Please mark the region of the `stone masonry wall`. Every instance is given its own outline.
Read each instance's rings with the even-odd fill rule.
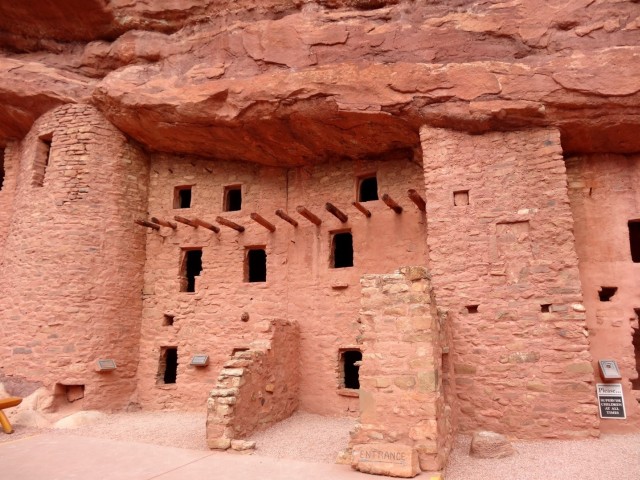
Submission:
[[[126,406],[135,387],[141,310],[142,273],[145,258],[144,232],[132,222],[145,213],[148,191],[148,166],[144,155],[89,105],[65,105],[46,114],[37,121],[28,135],[9,149],[8,180],[0,198],[14,191],[12,206],[3,211],[10,219],[0,263],[0,325],[3,341],[0,351],[0,372],[8,376],[40,381],[59,396],[63,404],[72,398],[84,408],[121,408]],[[96,360],[110,357],[119,367],[111,373],[96,373]],[[46,145],[41,137],[52,143],[47,167]]]
[[[460,407],[460,430],[487,429],[519,437],[576,437],[595,436],[599,433],[594,382],[573,232],[573,222],[567,194],[567,182],[558,132],[552,129],[489,133],[481,136],[425,127],[421,131],[425,173],[431,274],[433,287],[440,307],[447,309],[451,317],[454,342],[452,358]]]
[[[601,430],[608,432],[637,430],[640,423],[640,389],[633,390],[631,381],[638,378],[638,362],[632,341],[634,330],[640,327],[637,320],[640,307],[640,264],[632,261],[629,237],[628,220],[640,220],[640,156],[595,155],[566,159],[569,182],[569,195],[575,226],[576,250],[578,254],[581,280],[584,294],[591,351],[596,381],[601,382],[597,361],[601,359],[615,359],[621,370],[627,420],[601,420]],[[598,292],[603,287],[617,287],[615,294],[607,301],[601,301]]]
[[[214,384],[218,373],[235,348],[248,346],[254,338],[254,324],[273,317],[291,319],[299,322],[301,355],[300,406],[306,411],[328,415],[357,415],[359,399],[340,390],[339,349],[354,346],[357,334],[361,274],[392,272],[402,263],[422,264],[426,256],[424,216],[407,197],[407,189],[424,190],[421,163],[409,156],[388,156],[367,161],[337,160],[329,163],[292,169],[284,169],[239,162],[225,162],[212,159],[157,155],[152,163],[149,214],[162,219],[173,219],[174,215],[202,219],[217,225],[216,217],[220,215],[245,227],[243,234],[219,224],[220,233],[179,223],[176,230],[167,227],[147,233],[147,254],[138,397],[144,408],[201,408]],[[364,202],[373,215],[368,219],[350,204],[355,200],[358,176],[375,172],[378,176],[379,194],[389,193],[405,210],[397,215],[380,200]],[[180,292],[180,266],[183,249],[202,248],[202,272],[196,279],[195,293]],[[353,234],[354,267],[332,269],[330,262],[332,232],[348,230]],[[245,282],[246,248],[264,246],[267,256],[267,282]],[[164,346],[177,347],[178,357],[176,384],[164,384],[159,375],[160,348]],[[223,212],[223,191],[227,185],[242,185],[242,207],[241,211]],[[192,185],[192,203],[189,209],[173,209],[174,187]],[[191,356],[197,353],[209,354],[210,366],[198,369],[188,366]],[[296,212],[297,205],[305,206],[323,221],[318,228]],[[274,234],[250,219],[251,212],[257,212],[277,227]],[[344,224],[324,209],[329,201],[349,215]],[[295,228],[273,214],[282,208],[300,224]],[[175,317],[172,325],[164,325],[165,313]]]
[[[246,438],[256,431],[267,428],[288,417],[297,409],[299,400],[299,328],[297,323],[284,320],[265,320],[256,325],[259,337],[265,337],[251,343],[248,350],[235,351],[224,365],[214,389],[210,393],[207,405],[208,410],[207,423],[207,439],[209,447],[217,449],[238,448],[242,449],[245,443],[234,441]]]
[[[445,321],[447,316],[438,314],[428,272],[424,267],[406,267],[393,274],[367,275],[362,277],[361,336],[363,358],[360,370],[360,419],[352,434],[350,445],[354,450],[353,466],[361,470],[374,473],[397,474],[396,466],[387,472],[378,470],[376,459],[364,458],[367,444],[376,444],[376,450],[385,451],[385,445],[406,445],[417,452],[421,470],[434,471],[443,469],[453,440],[452,408],[446,404],[442,370],[443,355],[448,349]]]

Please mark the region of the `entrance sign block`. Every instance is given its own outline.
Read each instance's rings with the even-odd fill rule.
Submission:
[[[596,384],[600,418],[605,419],[626,419],[626,415],[624,406],[624,402],[622,384]]]

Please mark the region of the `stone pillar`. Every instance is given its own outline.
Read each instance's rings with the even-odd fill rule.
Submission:
[[[438,315],[427,271],[422,267],[406,267],[393,274],[383,275],[366,275],[362,277],[361,326],[360,340],[362,347],[363,358],[359,373],[360,385],[360,417],[351,438],[352,464],[358,470],[371,473],[408,477],[415,476],[420,470],[437,471],[444,467],[452,439],[451,407],[446,406],[442,377],[443,342],[447,342],[444,315]]]
[[[522,438],[597,436],[599,432],[594,381],[573,230],[574,225],[567,192],[567,179],[559,132],[552,128],[474,135],[442,129],[423,127],[421,133],[427,202],[429,265],[438,306],[447,309],[451,317],[453,338],[452,357],[460,410],[459,423],[461,431],[488,430]]]
[[[135,375],[137,367],[146,230],[134,224],[134,219],[146,215],[148,165],[144,154],[92,107],[87,105],[65,105],[46,114],[37,121],[28,135],[10,150],[17,172],[11,209],[5,215],[11,215],[0,266],[0,317],[2,321],[3,344],[0,348],[1,373],[18,382],[20,378],[39,382],[49,388],[61,404],[70,402],[83,408],[121,408],[128,403],[135,388]],[[118,368],[110,373],[96,373],[96,361],[100,358],[114,359]]]

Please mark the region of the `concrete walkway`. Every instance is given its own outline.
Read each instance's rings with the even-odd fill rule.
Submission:
[[[90,480],[200,480],[204,479],[243,480],[261,479],[268,480],[291,480],[295,479],[312,480],[370,480],[374,477],[354,471],[349,466],[320,463],[310,463],[259,456],[192,450],[138,443],[69,435],[42,434],[0,444],[0,478],[15,480],[71,480],[75,479]]]

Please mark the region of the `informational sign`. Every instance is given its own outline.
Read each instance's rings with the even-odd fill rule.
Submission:
[[[599,364],[603,379],[606,380],[613,380],[622,378],[617,364],[615,360],[600,360]]]
[[[596,384],[600,418],[605,419],[626,419],[626,415],[624,406],[624,402],[622,384]]]
[[[209,359],[208,355],[198,354],[199,355],[194,355],[191,360],[190,364],[194,366],[204,366],[208,365]]]
[[[116,369],[116,364],[114,360],[112,359],[99,359],[97,363],[98,363],[98,370],[104,371],[107,370],[112,370]]]

